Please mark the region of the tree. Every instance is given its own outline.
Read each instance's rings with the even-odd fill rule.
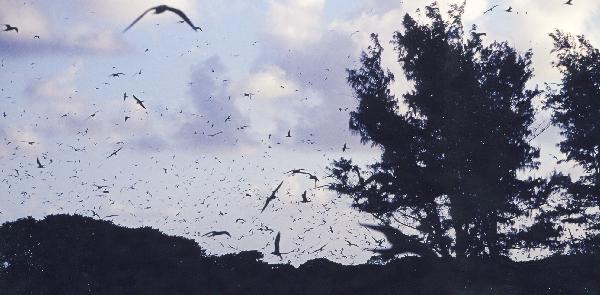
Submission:
[[[524,238],[538,238],[527,245],[547,243],[549,239],[557,237],[559,228],[545,217],[531,221],[528,228],[515,223],[547,201],[550,192],[543,179],[519,177],[518,173],[538,168],[539,149],[530,145],[534,115],[532,100],[541,93],[536,89],[529,89],[525,86],[532,76],[531,50],[521,54],[504,42],[484,45],[475,26],[466,38],[461,19],[465,6],[452,6],[446,21],[435,3],[425,8],[430,24],[422,24],[407,14],[403,20],[404,31],[395,33],[393,43],[406,78],[414,86],[399,99],[390,90],[395,75],[381,65],[382,48],[376,34],[372,35],[373,44],[361,56],[362,67],[348,70],[348,81],[359,103],[357,110],[350,113],[349,129],[360,135],[363,143],[378,147],[382,150],[381,160],[362,168],[345,158],[333,162],[329,169],[334,180],[330,188],[353,199],[353,207],[376,217],[384,224],[394,223],[443,257],[497,257],[526,242]]]
[[[563,222],[583,227],[587,232],[586,237],[582,240],[571,245],[576,252],[597,252],[600,248],[600,213],[598,209],[600,202],[600,65],[600,51],[596,48],[582,35],[575,37],[557,30],[550,35],[554,42],[553,52],[557,59],[553,64],[562,73],[561,82],[558,87],[550,88],[546,107],[553,109],[552,122],[560,128],[563,139],[558,146],[566,157],[563,161],[572,161],[578,164],[584,171],[584,175],[573,182],[562,182],[567,194],[570,198],[570,202],[562,207]]]

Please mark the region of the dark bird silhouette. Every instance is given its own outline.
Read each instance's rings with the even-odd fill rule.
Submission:
[[[230,233],[227,231],[211,231],[207,233],[201,236],[204,237],[212,237],[222,235],[228,235],[226,236],[231,237]]]
[[[254,94],[252,93],[243,93],[244,98],[245,97],[249,97],[251,99]]]
[[[108,155],[106,159],[107,159],[113,156],[116,156],[117,154],[123,147],[119,147],[118,149],[114,151],[110,154]]]
[[[569,0],[563,4],[569,5],[573,5],[572,2],[574,0]]]
[[[284,253],[280,252],[280,241],[281,235],[279,231],[278,234],[276,236],[274,243],[274,250],[271,254],[278,256],[281,260],[283,254],[288,254],[289,252],[288,253]]]
[[[127,95],[125,91],[123,95],[123,100],[125,101],[128,96]]]
[[[488,34],[484,33],[477,33],[473,32],[472,35],[475,37],[480,38],[481,36],[485,36]]]
[[[8,25],[10,24],[5,24],[5,29],[2,31],[13,31],[13,30],[17,32],[18,34],[18,28],[14,26]]]
[[[302,193],[301,197],[302,195],[302,201],[300,202],[305,203],[311,202],[307,199],[307,192],[306,190]]]
[[[125,75],[124,73],[120,72],[116,73],[113,73],[108,76],[113,77],[119,77],[121,75]]]
[[[488,9],[487,10],[482,13],[485,14],[486,14],[492,11],[497,7],[498,7],[498,5],[494,5]]]
[[[129,119],[131,118],[129,116],[125,116],[125,122]]]
[[[294,175],[300,173],[305,173],[305,169],[303,168],[299,168],[301,169],[293,169],[284,173],[285,174],[289,174]]]
[[[283,181],[281,181],[279,185],[272,191],[271,195],[267,198],[263,207],[261,210],[261,214],[266,209],[270,202],[276,198],[276,194],[278,190],[279,190],[283,183]]]
[[[426,246],[418,240],[416,236],[406,235],[399,230],[388,225],[376,225],[362,224],[359,224],[370,229],[378,231],[382,233],[391,245],[391,248],[383,249],[368,249],[371,251],[379,254],[384,258],[393,258],[396,254],[411,253],[417,254],[422,257],[437,257],[437,254],[430,248]]]
[[[288,130],[286,137],[291,137],[289,138],[293,137],[291,135],[291,130]]]
[[[143,103],[144,102],[139,99],[134,95],[132,95],[137,104],[141,106],[143,109],[147,109],[146,108]]]
[[[34,38],[35,39],[40,39],[40,36],[39,35],[35,35]]]
[[[346,143],[344,143],[342,150],[344,152],[348,149],[350,148],[348,148]]]
[[[40,159],[39,161],[39,157],[37,157],[36,160],[38,167],[36,168],[45,168],[45,166],[41,164]]]
[[[191,27],[196,31],[198,30],[202,31],[203,30],[199,27],[195,26],[187,16],[181,10],[165,5],[160,5],[148,9],[144,12],[137,18],[126,28],[123,30],[123,34],[124,33],[128,30],[150,11],[154,10],[154,14],[160,14],[166,11],[170,11],[176,14],[184,20]]]
[[[509,8],[508,7],[505,11],[509,13],[512,12],[512,8],[510,5]]]

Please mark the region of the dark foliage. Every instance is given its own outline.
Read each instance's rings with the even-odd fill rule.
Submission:
[[[556,56],[556,60],[553,64],[558,68],[562,75],[561,82],[557,87],[548,87],[549,96],[546,105],[553,110],[552,117],[553,123],[560,127],[563,138],[559,145],[561,151],[565,154],[566,158],[560,161],[573,161],[583,168],[585,174],[573,182],[563,177],[561,184],[569,201],[557,210],[563,217],[563,222],[573,225],[583,227],[586,231],[586,236],[573,238],[571,246],[573,252],[598,252],[600,248],[600,213],[597,209],[600,203],[600,51],[596,48],[583,36],[574,36],[557,31],[550,35],[554,42],[553,52]]]
[[[598,294],[600,290],[600,269],[596,267],[600,261],[600,257],[590,256],[557,257],[541,261],[516,263],[506,260],[437,260],[412,257],[393,261],[384,266],[378,265],[345,266],[322,259],[311,260],[297,268],[287,265],[270,265],[261,261],[263,255],[255,251],[219,256],[206,256],[195,242],[181,237],[171,237],[149,228],[130,229],[117,226],[109,222],[79,216],[57,215],[39,221],[29,218],[7,223],[0,227],[0,294],[203,294]]]
[[[371,36],[374,44],[361,56],[362,67],[348,71],[348,80],[359,102],[358,109],[351,113],[350,129],[360,134],[362,141],[382,149],[381,160],[363,170],[348,159],[336,160],[330,169],[335,180],[330,188],[353,199],[355,207],[379,218],[383,224],[393,223],[412,233],[442,257],[499,257],[514,248],[553,245],[560,229],[547,215],[529,216],[530,212],[546,203],[552,188],[545,180],[519,177],[517,173],[537,168],[539,151],[530,145],[534,115],[532,100],[541,93],[536,89],[527,89],[526,85],[532,76],[530,51],[521,54],[504,42],[484,45],[474,26],[466,37],[461,22],[464,6],[452,6],[449,20],[443,19],[436,4],[425,8],[430,23],[420,24],[408,14],[403,19],[404,31],[396,33],[393,41],[406,78],[414,87],[399,99],[389,91],[395,76],[381,66],[382,47],[376,35]],[[515,221],[529,218],[531,228],[524,227]]]

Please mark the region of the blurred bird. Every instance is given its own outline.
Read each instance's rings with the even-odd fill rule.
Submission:
[[[41,164],[40,159],[39,161],[39,157],[37,157],[36,160],[38,167],[36,168],[45,168],[45,166]]]
[[[227,231],[211,231],[201,236],[206,237],[212,237],[222,235],[228,235],[226,236],[231,237],[230,233]]]
[[[270,202],[276,198],[276,194],[278,190],[279,190],[283,183],[283,181],[280,182],[280,183],[266,200],[264,205],[262,209],[261,208],[261,213],[265,210]]]
[[[154,14],[160,14],[166,11],[170,11],[176,14],[180,17],[190,26],[196,31],[198,30],[202,31],[203,30],[199,27],[195,26],[185,14],[181,10],[165,5],[160,5],[148,9],[144,12],[137,18],[126,28],[123,30],[123,34],[124,33],[128,30],[150,11],[154,10]]]
[[[10,24],[5,24],[5,28],[6,27],[3,31],[13,31],[13,30],[17,32],[18,34],[18,28],[14,26],[8,25]]]

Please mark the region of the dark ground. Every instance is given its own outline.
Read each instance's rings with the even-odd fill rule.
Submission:
[[[233,255],[209,256],[192,240],[164,235],[157,230],[149,228],[131,229],[81,216],[53,215],[39,221],[29,218],[3,224],[0,228],[0,294],[600,294],[600,256],[562,256],[531,262],[489,261],[476,260],[460,261],[427,260],[419,258],[406,258],[392,262],[384,266],[376,265],[345,266],[322,259],[311,260],[297,268],[287,265],[270,265],[261,261],[262,254],[256,251],[241,252]]]

